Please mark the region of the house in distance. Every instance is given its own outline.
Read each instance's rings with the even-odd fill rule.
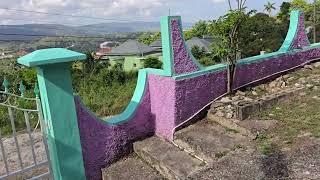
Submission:
[[[124,71],[136,71],[142,68],[144,68],[143,61],[146,58],[151,56],[156,57],[160,60],[162,60],[162,53],[156,48],[151,47],[139,42],[135,40],[127,40],[127,41],[120,45],[112,49],[110,53],[109,53],[101,59],[108,60],[111,66],[112,67],[117,64],[121,64],[122,67]]]

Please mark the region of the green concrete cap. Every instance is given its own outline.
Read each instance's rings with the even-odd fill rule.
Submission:
[[[29,67],[33,67],[38,66],[52,64],[68,62],[71,62],[77,60],[82,60],[86,59],[86,55],[81,53],[62,48],[49,48],[51,49],[47,49],[37,50],[33,52],[22,57],[18,58],[18,63]]]

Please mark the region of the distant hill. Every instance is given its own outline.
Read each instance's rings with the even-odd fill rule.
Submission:
[[[114,22],[109,23],[104,23],[88,25],[75,27],[76,26],[70,26],[55,24],[35,24],[13,25],[0,25],[0,33],[11,34],[22,34],[36,35],[38,34],[51,36],[49,35],[86,35],[90,36],[97,35],[104,35],[118,33],[124,33],[152,31],[160,31],[160,22],[130,22],[126,23]],[[35,36],[31,36],[9,35],[11,36],[5,35],[0,35],[0,40],[35,40],[40,38]],[[184,28],[189,28],[193,25],[190,23],[184,24]]]

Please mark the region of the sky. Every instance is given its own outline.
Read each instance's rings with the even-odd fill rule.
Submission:
[[[46,24],[60,24],[76,26],[79,25],[100,23],[117,21],[121,22],[136,21],[159,21],[161,16],[169,15],[169,8],[171,15],[181,15],[184,22],[195,22],[201,19],[215,19],[227,12],[228,6],[227,0],[0,0],[0,24],[4,25],[9,24],[29,24],[33,23]],[[262,12],[267,1],[274,2],[278,11],[281,3],[288,0],[247,0],[247,7],[250,9],[255,9]],[[59,16],[44,14],[19,11],[12,10],[12,9],[29,11],[33,11],[81,16],[102,18],[103,19],[80,18],[64,16]]]

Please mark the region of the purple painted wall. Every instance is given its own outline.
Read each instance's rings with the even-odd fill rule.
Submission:
[[[175,75],[177,75],[194,72],[200,70],[200,69],[192,59],[186,48],[182,33],[181,34],[182,31],[180,23],[178,19],[171,19],[171,35],[172,43],[174,66],[173,64]]]
[[[212,101],[227,92],[227,70],[223,70],[223,71],[207,74],[200,76],[176,81],[176,86],[175,90],[176,94],[175,99],[175,126],[179,125],[194,115],[198,111],[207,105]]]
[[[305,47],[310,45],[310,43],[308,39],[308,37],[305,31],[304,17],[304,13],[300,13],[298,26],[298,30],[296,36],[296,37],[291,46],[291,49],[296,49],[301,47]]]
[[[98,180],[102,178],[101,173],[101,168],[107,166],[132,151],[132,143],[143,137],[147,137],[154,134],[155,124],[150,115],[150,98],[149,91],[147,90],[137,111],[133,118],[129,121],[123,124],[116,126],[109,126],[102,122],[83,106],[80,99],[76,97],[75,99],[77,111],[79,130],[80,128],[80,136],[85,170],[87,179],[94,180]]]
[[[200,75],[191,75],[179,80],[175,80],[175,77],[168,77],[151,74],[147,75],[146,89],[141,102],[133,116],[121,125],[111,126],[101,121],[88,111],[81,103],[80,98],[75,98],[76,103],[81,142],[87,179],[101,179],[101,168],[105,167],[132,151],[132,143],[137,140],[142,139],[154,134],[172,141],[175,128],[182,123],[189,119],[196,113],[213,100],[225,94],[227,90],[227,75],[226,68],[216,72],[207,72]],[[308,50],[296,50],[288,52],[283,55],[246,64],[239,64],[236,69],[236,76],[234,88],[238,88],[278,73],[301,65],[320,57],[320,47]],[[174,17],[167,26],[171,28],[171,47],[173,51],[173,65],[175,74],[184,74],[199,71],[199,67],[192,60],[185,47],[181,32],[180,22]],[[305,34],[300,31],[294,40],[295,44],[308,45]]]

